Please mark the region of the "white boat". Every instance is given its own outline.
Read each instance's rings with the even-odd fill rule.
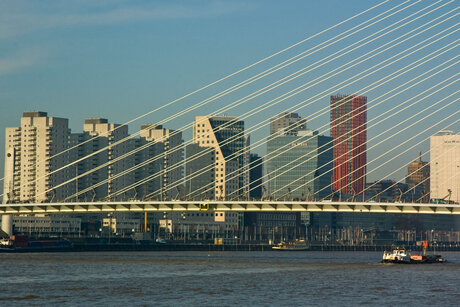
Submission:
[[[409,263],[411,262],[411,258],[409,253],[407,252],[405,248],[401,248],[397,247],[390,252],[384,251],[382,259],[383,264],[384,263]]]
[[[1,239],[0,240],[0,248],[11,248],[13,245],[13,241],[9,239],[3,238]]]

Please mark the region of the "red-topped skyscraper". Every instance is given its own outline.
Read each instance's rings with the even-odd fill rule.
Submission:
[[[339,191],[343,194],[347,194],[354,195],[363,193],[366,186],[366,165],[367,161],[366,154],[367,126],[367,97],[363,96],[349,95],[336,95],[331,97],[331,135],[333,138],[333,154],[332,191]]]

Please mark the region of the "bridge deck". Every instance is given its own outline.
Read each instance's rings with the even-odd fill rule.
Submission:
[[[379,203],[367,202],[297,201],[186,201],[136,201],[114,202],[85,202],[63,203],[39,203],[5,204],[0,205],[0,214],[28,214],[51,213],[83,213],[106,212],[153,212],[157,211],[161,212],[166,211],[227,211],[250,212],[268,212],[272,211],[285,212],[320,212],[383,213],[438,214],[460,214],[460,204],[434,204],[412,203]]]

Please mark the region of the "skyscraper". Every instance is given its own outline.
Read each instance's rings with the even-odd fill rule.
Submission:
[[[300,123],[301,129],[293,129],[288,132],[285,128],[292,127],[292,122],[280,127],[280,130],[273,130],[267,143],[267,153],[266,160],[268,188],[271,197],[275,199],[279,198],[292,199],[320,199],[330,194],[332,151],[332,138],[327,136],[318,135],[317,131],[307,130],[305,119],[301,119],[296,113],[293,117],[286,113],[278,115],[278,119],[282,116],[288,118],[296,118],[295,123]]]
[[[211,162],[215,165],[214,183],[212,188],[217,199],[233,198],[239,196],[247,196],[249,179],[249,175],[247,170],[249,158],[249,141],[248,137],[244,135],[244,121],[239,120],[235,117],[217,116],[212,117],[204,116],[197,116],[194,125],[193,142],[201,147],[212,147],[215,151],[214,161]]]
[[[331,135],[333,138],[333,152],[332,189],[341,193],[353,195],[363,193],[366,186],[366,166],[367,160],[366,156],[367,124],[367,97],[363,96],[349,95],[336,95],[331,97]]]
[[[456,202],[460,202],[460,134],[455,134],[451,131],[440,131],[440,135],[430,136],[430,181],[431,199],[441,199],[450,200]]]
[[[6,139],[5,179],[4,183],[5,201],[14,202],[42,202],[62,200],[73,191],[73,183],[63,184],[70,179],[71,174],[68,169],[58,170],[69,162],[69,152],[56,155],[68,148],[70,131],[68,127],[68,119],[53,117],[48,117],[46,112],[31,111],[23,113],[19,127],[6,128]]]
[[[183,149],[182,132],[164,128],[162,125],[142,125],[140,133],[139,147],[144,145],[149,144],[145,150],[136,155],[136,165],[141,164],[145,166],[139,168],[136,172],[136,182],[155,174],[152,178],[147,180],[142,192],[143,195],[154,193],[151,195],[157,199],[166,200],[177,199],[182,192],[182,187],[179,182],[183,177],[183,167],[182,163],[184,154]],[[152,161],[149,163],[143,163],[148,160]]]
[[[412,196],[412,201],[416,201],[420,199],[425,202],[428,202],[430,197],[430,179],[430,166],[427,162],[422,161],[421,152],[419,155],[419,159],[410,163],[408,166],[408,173],[406,179],[406,184],[408,185],[409,189],[408,193]]]
[[[121,156],[129,151],[131,147],[129,142],[118,142],[128,137],[128,127],[117,124],[109,123],[107,119],[101,118],[89,118],[84,121],[83,133],[72,134],[71,139],[72,145],[80,144],[77,149],[72,150],[73,159],[80,159],[77,165],[77,170],[74,171],[74,176],[80,177],[76,182],[76,194],[79,194],[78,199],[87,201],[96,200],[102,200],[109,196],[110,197],[122,188],[133,181],[133,174],[120,175],[121,172],[133,166],[133,158],[117,159]]]
[[[219,180],[216,176],[216,171],[217,167],[214,162],[216,157],[215,150],[213,147],[202,147],[194,143],[186,146],[186,171],[185,194],[187,200],[204,200],[209,199],[213,200],[215,197],[215,188],[214,179]]]
[[[288,113],[284,112],[277,115],[277,117],[270,119],[270,135],[276,134],[285,135],[297,135],[297,131],[307,130],[306,119],[301,118],[297,113]]]

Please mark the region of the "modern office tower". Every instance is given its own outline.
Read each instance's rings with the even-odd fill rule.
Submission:
[[[428,202],[430,198],[430,179],[430,167],[428,162],[422,162],[421,153],[419,155],[419,159],[410,163],[408,166],[408,173],[406,177],[406,183],[409,187],[408,195],[411,195],[411,201],[416,201],[420,200],[424,202]]]
[[[263,158],[256,154],[250,154],[249,169],[249,181],[250,179],[249,192],[250,198],[256,200],[261,200],[263,195],[263,179],[262,181],[263,173]]]
[[[430,181],[431,199],[442,199],[456,202],[460,202],[460,134],[455,134],[451,131],[442,131],[437,135],[430,137]]]
[[[214,181],[216,177],[216,170],[217,168],[214,161],[216,156],[215,149],[212,147],[202,147],[197,144],[190,144],[186,146],[186,156],[185,199],[188,200],[214,200],[215,196],[215,186]]]
[[[180,198],[183,194],[183,186],[181,182],[183,175],[183,162],[184,152],[183,147],[182,132],[164,128],[160,125],[155,125],[151,124],[141,126],[139,143],[137,148],[146,147],[136,155],[136,165],[145,165],[137,170],[135,174],[136,178],[135,182],[139,182],[139,180],[144,180],[145,184],[140,187],[140,195],[148,196],[155,199],[162,200],[170,200]],[[153,146],[144,146],[149,143]]]
[[[329,195],[331,191],[330,189],[332,162],[332,138],[327,136],[318,135],[316,131],[308,130],[303,131],[298,131],[296,135],[272,135],[267,143],[267,148],[266,163],[268,188],[271,199],[284,199],[289,200],[293,199],[306,200],[320,199]]]
[[[128,137],[128,127],[117,124],[108,123],[108,120],[103,118],[90,118],[85,120],[83,129],[83,133],[72,134],[71,139],[71,144],[80,144],[76,150],[72,150],[73,159],[82,159],[78,164],[74,175],[78,177],[75,195],[78,194],[78,200],[88,201],[109,200],[122,199],[124,195],[115,196],[114,194],[133,181],[134,173],[120,174],[125,170],[133,166],[134,162],[133,157],[119,158],[124,154],[128,152],[132,147],[132,143],[128,142],[117,142]]]
[[[363,96],[349,95],[336,95],[331,97],[331,135],[333,138],[333,153],[334,157],[332,175],[332,190],[340,193],[354,195],[363,193],[366,186],[366,166],[367,160],[366,156],[367,124],[367,97]]]
[[[72,183],[64,184],[71,176],[69,169],[57,170],[68,164],[69,156],[67,152],[57,155],[68,148],[70,131],[68,127],[68,119],[53,117],[48,117],[46,112],[32,111],[23,113],[19,127],[6,128],[5,149],[6,149],[4,190],[5,194],[5,202],[45,202],[61,200],[69,195],[73,190]]]
[[[247,171],[247,161],[249,161],[249,151],[248,144],[249,140],[244,134],[244,122],[234,117],[222,117],[216,116],[212,117],[204,116],[197,116],[194,125],[193,142],[201,147],[212,147],[215,151],[214,164],[215,162],[215,175],[213,187],[214,193],[216,199],[230,199],[236,197],[247,197],[248,189],[249,175]]]
[[[301,118],[297,113],[280,113],[274,118],[270,119],[270,135],[276,134],[285,135],[297,135],[297,131],[307,130],[306,119]]]

